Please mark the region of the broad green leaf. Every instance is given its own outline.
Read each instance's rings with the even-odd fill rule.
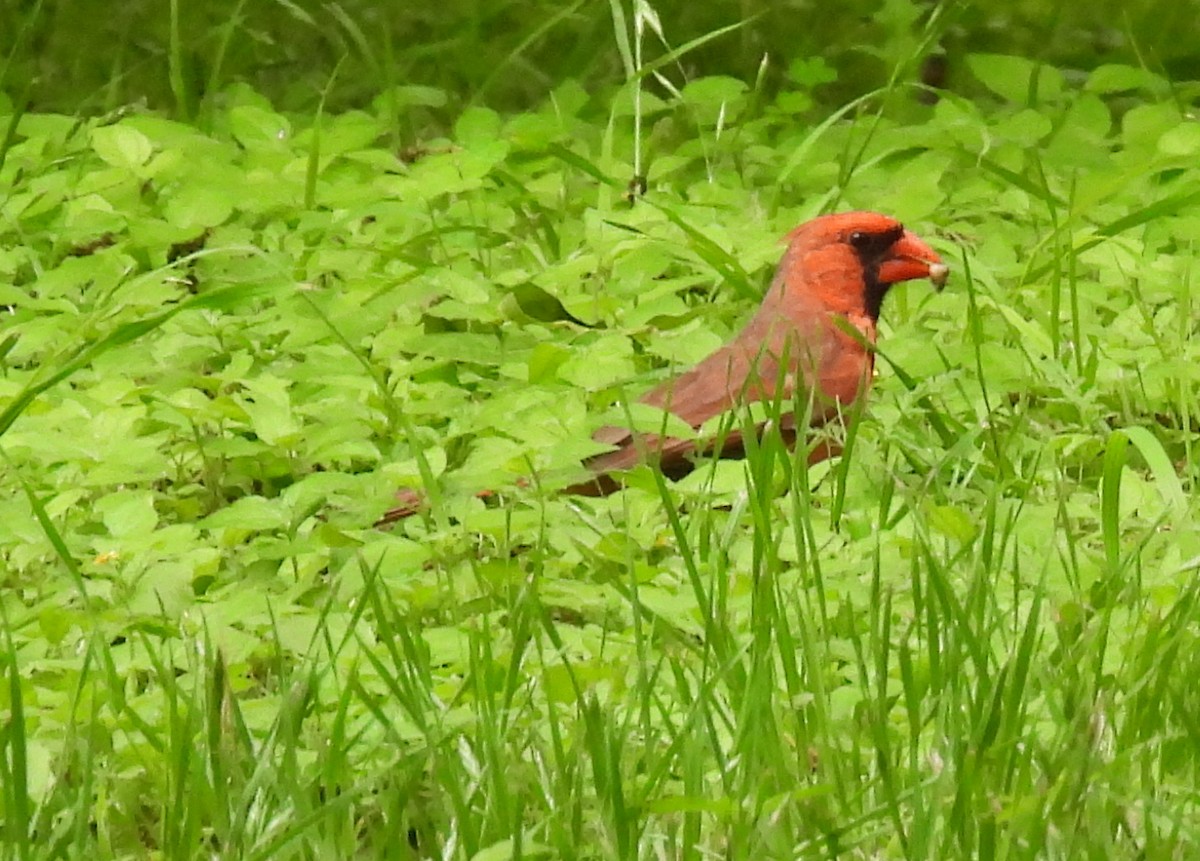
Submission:
[[[291,134],[291,125],[285,117],[264,108],[252,105],[239,105],[230,110],[228,117],[231,132],[238,142],[249,149],[278,149],[287,142]]]
[[[1159,76],[1143,68],[1117,64],[1106,64],[1093,69],[1084,87],[1087,91],[1103,94],[1108,94],[1141,89],[1157,93],[1165,89],[1166,82]]]
[[[1200,122],[1192,121],[1185,121],[1165,132],[1159,139],[1158,146],[1163,153],[1175,156],[1194,156],[1200,153]]]
[[[271,500],[258,496],[247,496],[236,501],[200,521],[198,525],[205,530],[232,528],[249,532],[266,530],[281,529],[288,524],[288,514],[280,500]]]
[[[233,211],[235,202],[228,189],[201,183],[190,183],[167,199],[163,212],[164,216],[169,223],[176,227],[188,230],[195,230],[217,226],[228,220]]]
[[[142,166],[149,160],[154,150],[152,143],[142,132],[123,124],[96,127],[90,134],[92,146],[99,157],[112,166],[133,170]]]
[[[974,53],[966,57],[967,66],[976,79],[993,92],[1009,102],[1032,107],[1044,101],[1056,99],[1062,93],[1063,81],[1061,73],[1053,67],[1018,56],[998,54]]]
[[[94,503],[96,511],[101,517],[110,534],[115,538],[145,534],[153,530],[158,522],[158,515],[155,509],[153,495],[148,491],[122,490],[103,497]]]

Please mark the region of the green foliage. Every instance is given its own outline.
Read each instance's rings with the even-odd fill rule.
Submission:
[[[679,50],[689,78],[725,75],[742,82],[763,78],[769,93],[790,90],[797,65],[820,55],[838,73],[836,81],[821,79],[823,103],[837,105],[887,83],[897,73],[905,80],[916,79],[916,63],[936,46],[948,56],[948,81],[960,91],[973,85],[962,61],[971,53],[1018,53],[1059,69],[1091,69],[1097,60],[1168,73],[1175,81],[1200,78],[1200,20],[1191,4],[1132,0],[1101,0],[1088,4],[1049,4],[1035,0],[975,0],[935,5],[904,0],[843,0],[834,10],[812,1],[738,0],[627,2],[448,0],[434,4],[346,0],[324,4],[224,0],[196,3],[131,0],[116,5],[98,0],[42,0],[0,6],[0,92],[37,110],[104,112],[142,101],[182,119],[212,119],[223,113],[220,94],[234,82],[248,83],[282,109],[312,111],[326,93],[328,106],[339,111],[365,106],[386,91],[393,132],[408,136],[448,125],[469,105],[530,110],[563,80],[578,80],[592,92],[610,93],[635,66],[633,28],[640,18],[647,61],[675,68]],[[611,51],[615,24],[622,53]]]
[[[600,102],[568,76],[538,108],[508,116],[477,105],[456,113],[450,133],[398,151],[395,106],[438,107],[442,90],[391,86],[365,110],[287,116],[249,86],[225,88],[204,129],[137,111],[84,122],[38,111],[17,118],[0,173],[0,301],[8,308],[0,341],[1,556],[0,842],[17,857],[643,857],[1191,857],[1197,849],[1198,699],[1197,317],[1192,288],[1200,194],[1199,140],[1175,98],[1187,89],[1134,66],[1104,65],[1080,80],[1034,61],[981,53],[964,62],[985,98],[920,105],[904,86],[869,94],[827,120],[811,106],[837,64],[793,62],[780,95],[713,74],[659,93]],[[787,229],[823,210],[854,208],[891,211],[943,252],[955,275],[941,296],[909,284],[885,306],[878,383],[841,460],[810,468],[769,434],[742,461],[707,465],[675,486],[643,467],[609,499],[579,500],[555,492],[579,478],[594,427],[625,418],[628,398],[727,339],[762,292]],[[388,532],[370,528],[399,486],[425,487],[430,509]],[[628,202],[638,116],[649,192]]]

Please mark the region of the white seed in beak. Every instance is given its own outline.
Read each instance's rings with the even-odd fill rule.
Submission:
[[[948,278],[949,272],[949,267],[942,263],[931,263],[928,268],[929,270],[929,279],[939,290],[943,288]]]

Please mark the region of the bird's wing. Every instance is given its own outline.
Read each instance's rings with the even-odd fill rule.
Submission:
[[[771,296],[733,341],[708,356],[690,370],[655,387],[639,401],[671,412],[695,428],[741,404],[773,398],[780,380],[784,384],[780,396],[785,404],[791,402],[796,384],[808,387],[824,351],[825,316],[819,307],[791,307],[784,313]],[[647,434],[635,434],[622,427],[604,427],[593,436],[595,440],[618,447],[587,460],[588,468],[598,473],[627,469],[650,456],[663,465],[694,452],[697,446],[693,441]],[[723,449],[731,447],[736,439],[730,434]],[[781,375],[781,366],[785,361],[788,369]]]

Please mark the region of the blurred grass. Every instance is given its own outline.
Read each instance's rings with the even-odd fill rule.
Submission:
[[[31,109],[93,114],[140,102],[190,120],[232,83],[247,83],[283,110],[312,111],[341,63],[341,72],[327,94],[326,105],[333,112],[366,105],[392,87],[431,88],[439,94],[437,105],[396,104],[413,136],[443,128],[467,105],[484,104],[503,110],[530,109],[563,79],[576,79],[591,91],[607,93],[623,81],[623,64],[613,46],[615,2],[450,0],[434,5],[345,0],[324,4],[234,0],[193,3],[135,0],[115,6],[96,0],[39,0],[0,6],[0,91]],[[726,75],[749,82],[764,72],[766,93],[783,87],[792,62],[820,56],[838,71],[838,81],[824,89],[825,104],[838,105],[889,82],[896,57],[920,58],[918,24],[937,10],[937,40],[948,61],[925,73],[974,95],[962,61],[969,51],[1020,54],[1058,68],[1084,70],[1100,62],[1139,65],[1177,80],[1200,79],[1200,24],[1190,3],[1164,4],[1147,0],[1050,5],[1032,0],[930,4],[899,0],[850,0],[831,14],[814,2],[777,3],[764,0],[721,0],[703,4],[663,0],[648,5],[663,23],[668,46],[677,47],[734,25],[736,29],[683,57],[683,74]],[[668,50],[655,38],[646,41],[647,61]],[[919,69],[910,66],[904,79],[916,80]],[[621,22],[632,27],[632,9]]]

